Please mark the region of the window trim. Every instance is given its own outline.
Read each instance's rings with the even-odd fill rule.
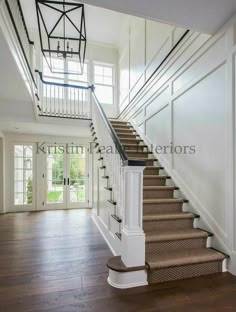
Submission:
[[[115,64],[107,63],[103,62],[93,61],[93,81],[95,88],[95,93],[96,91],[96,86],[112,87],[113,95],[112,104],[104,103],[101,102],[102,105],[113,106],[115,105],[115,97],[116,85],[116,81],[115,77],[116,71],[115,72],[116,67]],[[103,83],[95,83],[95,66],[107,67],[112,69],[112,85]]]
[[[36,202],[37,198],[36,189],[36,176],[37,178],[36,171],[37,171],[36,164],[36,150],[35,143],[27,141],[12,141],[14,142],[9,142],[9,146],[7,150],[8,153],[10,153],[9,161],[8,163],[10,175],[9,176],[9,189],[7,189],[7,193],[9,193],[10,197],[7,205],[6,206],[6,211],[9,212],[35,211],[36,211]],[[32,146],[32,204],[21,204],[19,205],[15,204],[15,155],[14,151],[16,145],[28,145]]]

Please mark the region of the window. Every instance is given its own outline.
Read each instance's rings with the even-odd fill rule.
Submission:
[[[52,58],[53,68],[55,68],[55,70],[61,71],[70,72],[71,74],[64,74],[52,73],[44,57],[43,60],[43,75],[45,79],[45,80],[66,84],[87,85],[88,83],[88,64],[84,63],[83,71],[83,75],[76,74],[80,69],[80,65],[79,65],[78,61],[71,59],[73,60],[66,60],[58,58]]]
[[[43,73],[45,80],[46,80],[59,83],[64,83],[64,76],[63,74],[53,73],[51,71],[45,58],[43,58]],[[64,59],[52,58],[53,68],[56,68],[54,69],[60,71],[64,70]]]
[[[33,145],[15,145],[14,148],[14,205],[32,205],[33,187]]]
[[[88,85],[88,64],[84,62],[83,75],[73,74],[62,74],[52,73],[44,57],[43,62],[43,75],[45,80],[48,81],[63,84],[86,86]],[[51,98],[62,99],[67,98],[70,100],[77,100],[81,99],[82,100],[81,96],[82,92],[77,89],[71,88],[65,89],[64,87],[56,86],[49,86],[45,84],[43,86],[43,96],[48,99]],[[76,72],[81,69],[79,63],[75,60],[66,60],[54,58],[52,60],[53,64],[53,68],[60,70],[58,71],[62,71]]]
[[[102,104],[107,104],[112,105],[114,101],[114,70],[112,65],[107,65],[95,64],[94,67],[94,76],[95,92],[98,99]]]
[[[69,84],[82,85],[87,86],[88,84],[88,64],[84,62],[83,73],[82,75],[74,74],[69,74],[68,77],[68,82]],[[72,73],[74,72],[75,73],[79,71],[80,71],[80,66],[78,62],[72,60],[68,60],[67,63],[68,67],[68,71]]]

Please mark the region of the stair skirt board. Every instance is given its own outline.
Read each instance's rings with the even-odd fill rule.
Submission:
[[[171,178],[160,173],[163,169],[153,155],[130,123],[119,121],[112,119],[111,123],[115,131],[126,151],[129,159],[134,160],[141,159],[145,161],[147,167],[144,169],[143,190],[143,229],[146,235],[145,247],[146,263],[145,275],[139,271],[122,273],[113,268],[109,267],[109,275],[108,282],[113,286],[119,288],[126,288],[145,285],[144,276],[147,277],[148,284],[153,284],[207,275],[221,272],[226,270],[227,264],[227,255],[211,248],[211,239],[212,233],[196,228],[197,221],[200,216],[183,211],[183,204],[189,201],[182,198],[174,198],[175,192],[179,187],[167,186],[167,179]]]

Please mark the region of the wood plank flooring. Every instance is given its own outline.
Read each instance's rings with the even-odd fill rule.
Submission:
[[[98,231],[91,218],[90,210],[69,210],[67,211],[58,211],[10,214],[0,216],[0,312],[107,312],[170,312],[174,311],[189,312],[209,312],[236,311],[236,277],[226,273],[200,278],[126,290],[114,289],[107,284],[108,271],[105,264],[111,253]]]

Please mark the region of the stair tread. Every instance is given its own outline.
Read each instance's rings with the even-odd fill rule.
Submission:
[[[128,121],[124,121],[120,120],[110,119],[110,122],[113,123],[127,124],[129,124],[129,122]]]
[[[137,147],[137,146],[138,145],[138,147],[145,147],[147,148],[149,146],[140,144],[134,144],[130,143],[131,144],[127,143],[125,143],[121,145],[126,146]]]
[[[184,212],[168,212],[166,213],[162,213],[148,214],[143,216],[143,221],[151,221],[168,220],[185,219],[191,219],[195,218],[196,215],[192,213]]]
[[[180,203],[185,202],[185,199],[181,198],[165,198],[163,199],[145,199],[144,198],[143,203],[155,203],[153,204],[158,203]]]
[[[170,230],[158,233],[147,233],[146,236],[146,241],[147,243],[165,241],[173,241],[182,239],[201,238],[206,238],[210,235],[208,233],[198,229],[183,229],[181,230]]]
[[[171,178],[169,176],[163,175],[144,175],[144,179],[158,179]]]
[[[156,159],[148,158],[142,158],[132,157],[128,157],[129,160],[137,160],[150,161],[156,161]]]
[[[145,186],[144,185],[143,190],[177,190],[180,188],[173,186]]]
[[[152,160],[154,158],[149,158],[145,156],[152,155],[152,152],[146,151],[142,151],[137,149],[135,150],[125,149],[125,151],[128,155],[129,157],[129,154],[134,153],[136,153],[138,155],[143,155],[141,156]]]
[[[151,270],[172,267],[202,263],[218,261],[221,261],[225,259],[225,255],[215,250],[208,248],[197,248],[195,249],[182,250],[174,251],[170,251],[158,254],[149,254],[146,256],[146,260]]]
[[[114,126],[116,127],[112,127],[114,128],[116,132],[123,132],[121,133],[125,132],[129,132],[128,133],[132,132],[136,132],[136,130],[128,126],[126,127],[121,127],[121,128],[117,126]]]
[[[125,141],[131,141],[139,143],[139,142],[143,142],[143,140],[138,138],[120,138],[120,140]],[[123,143],[122,143],[123,145],[125,144]]]

